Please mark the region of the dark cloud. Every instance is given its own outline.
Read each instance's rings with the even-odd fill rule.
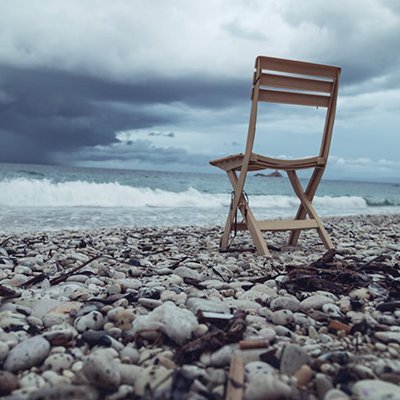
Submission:
[[[56,163],[55,154],[77,152],[80,148],[101,145],[109,145],[116,142],[115,133],[122,130],[150,128],[160,124],[178,124],[183,115],[172,114],[158,109],[154,109],[154,105],[180,103],[195,108],[217,108],[226,106],[242,98],[248,89],[242,81],[214,80],[210,79],[201,81],[189,76],[183,77],[179,82],[174,79],[145,79],[136,83],[124,83],[68,73],[47,70],[17,69],[2,67],[0,71],[0,128],[2,132],[0,139],[0,161],[9,162]],[[175,137],[173,132],[161,135],[168,137]]]
[[[174,138],[175,136],[176,135],[172,132],[168,133],[160,132],[150,132],[148,135],[148,136],[153,137],[165,137]]]

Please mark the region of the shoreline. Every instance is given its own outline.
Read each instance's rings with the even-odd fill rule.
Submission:
[[[265,234],[272,254],[271,259],[258,256],[251,251],[219,253],[218,248],[222,227],[181,226],[176,227],[108,228],[34,233],[0,234],[0,370],[0,397],[11,400],[49,398],[105,399],[152,398],[224,399],[229,383],[230,365],[237,355],[244,363],[244,399],[255,400],[266,397],[299,400],[356,399],[378,400],[389,394],[398,395],[400,380],[400,282],[400,214],[322,218],[336,248],[336,252],[327,254],[315,231],[302,232],[298,247],[287,247],[287,233]],[[239,233],[232,245],[247,249],[254,247],[250,237]]]

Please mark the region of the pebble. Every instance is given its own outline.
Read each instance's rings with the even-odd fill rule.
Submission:
[[[95,386],[102,389],[117,389],[121,381],[120,371],[116,368],[115,368],[113,360],[109,353],[103,350],[99,350],[87,356],[84,360],[82,370],[87,380]]]
[[[330,303],[334,303],[333,299],[329,297],[321,295],[313,295],[309,297],[300,302],[300,309],[304,312],[306,312],[312,310],[320,310],[325,304]]]
[[[353,217],[327,219],[335,243],[343,242],[342,253],[335,256],[336,267],[341,268],[349,264],[364,265],[381,254],[383,249],[389,251],[385,263],[385,274],[378,269],[363,272],[367,285],[340,293],[323,290],[294,292],[288,279],[286,266],[307,266],[320,258],[325,249],[304,231],[300,249],[284,245],[285,235],[277,232],[273,239],[281,251],[272,251],[272,259],[267,259],[248,252],[218,253],[219,228],[186,227],[95,229],[83,232],[64,231],[41,234],[21,234],[0,238],[0,242],[7,240],[0,255],[0,291],[13,295],[0,305],[0,388],[0,397],[11,395],[9,400],[80,398],[114,400],[129,398],[170,398],[173,383],[176,397],[198,400],[225,397],[231,355],[237,351],[242,355],[245,371],[245,398],[347,400],[352,390],[354,400],[363,398],[356,392],[362,383],[374,391],[370,398],[393,396],[393,385],[400,385],[399,303],[388,296],[387,273],[400,259],[400,252],[395,252],[387,246],[396,237],[400,216]],[[14,287],[43,271],[51,278],[90,259],[94,254],[105,254],[60,284],[50,285],[49,278],[24,290]],[[232,315],[237,310],[247,311],[243,336],[237,334],[241,326],[206,320],[199,323],[197,317],[200,310]],[[353,333],[345,335],[328,327],[330,320],[340,320],[355,328]],[[265,339],[265,347],[239,351],[238,340]],[[19,351],[21,361],[18,368],[10,360],[20,346],[26,346],[36,359],[32,360]],[[39,346],[26,345],[35,337],[47,344],[43,355],[36,356]],[[177,394],[177,383],[184,385]]]
[[[399,386],[394,384],[374,379],[370,379],[368,380],[362,380],[355,383],[353,387],[353,393],[361,400],[400,400],[400,393]]]
[[[8,395],[19,387],[19,382],[18,377],[14,374],[8,371],[1,371],[0,369],[0,396],[4,396]]]
[[[135,333],[148,330],[160,330],[177,343],[181,345],[188,341],[192,336],[199,324],[196,317],[188,310],[177,307],[173,302],[166,302],[161,305],[145,316],[141,316],[136,318],[133,324],[133,332]]]
[[[274,311],[271,315],[271,320],[274,324],[278,325],[282,325],[285,326],[290,324],[294,322],[294,317],[292,311],[288,310],[277,310],[279,311]]]
[[[300,308],[300,301],[294,296],[282,296],[276,298],[271,301],[270,305],[270,309],[274,311],[276,310],[285,309],[289,310],[293,312],[297,312]]]
[[[4,369],[11,372],[15,372],[20,370],[24,370],[39,364],[46,358],[50,351],[50,343],[45,339],[41,336],[35,336],[24,341],[18,344],[13,348],[10,351],[4,363]]]
[[[269,373],[267,374],[257,374],[248,381],[246,385],[245,390],[244,399],[247,400],[283,400],[292,398],[292,390],[289,386],[278,379],[275,375]]]
[[[98,311],[92,311],[85,315],[77,318],[74,323],[74,325],[75,329],[79,332],[84,332],[90,329],[95,330],[101,329],[103,327],[104,323],[104,318],[102,314]]]
[[[289,344],[284,348],[281,359],[281,364],[280,368],[280,372],[288,375],[292,375],[296,373],[303,365],[308,365],[309,361],[309,357],[307,353],[303,349],[302,347],[296,344]]]

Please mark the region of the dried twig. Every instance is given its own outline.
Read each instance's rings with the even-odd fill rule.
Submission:
[[[64,281],[69,277],[73,275],[78,271],[94,261],[100,258],[106,257],[110,257],[106,255],[97,255],[77,267],[73,268],[69,271],[63,273],[59,276],[51,279],[50,281],[50,285],[55,285],[60,283]]]

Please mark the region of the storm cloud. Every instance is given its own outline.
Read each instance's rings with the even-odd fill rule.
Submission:
[[[155,168],[159,167],[207,169],[207,160],[231,152],[241,151],[248,119],[250,88],[254,58],[260,54],[306,60],[341,66],[343,70],[332,152],[332,170],[337,178],[361,159],[363,168],[360,174],[365,176],[376,172],[374,165],[384,165],[385,169],[380,176],[399,177],[398,151],[400,140],[398,135],[400,100],[400,49],[397,43],[400,36],[400,8],[395,0],[339,0],[334,3],[311,0],[300,4],[294,0],[243,1],[239,0],[210,0],[201,2],[124,0],[110,2],[103,0],[73,1],[49,0],[0,2],[0,162],[11,162]],[[260,128],[272,134],[269,141],[261,137],[259,146],[273,155],[287,154],[290,150],[302,149],[306,153],[317,132],[318,115],[308,117],[304,123],[277,112]],[[298,137],[291,133],[295,126]]]

